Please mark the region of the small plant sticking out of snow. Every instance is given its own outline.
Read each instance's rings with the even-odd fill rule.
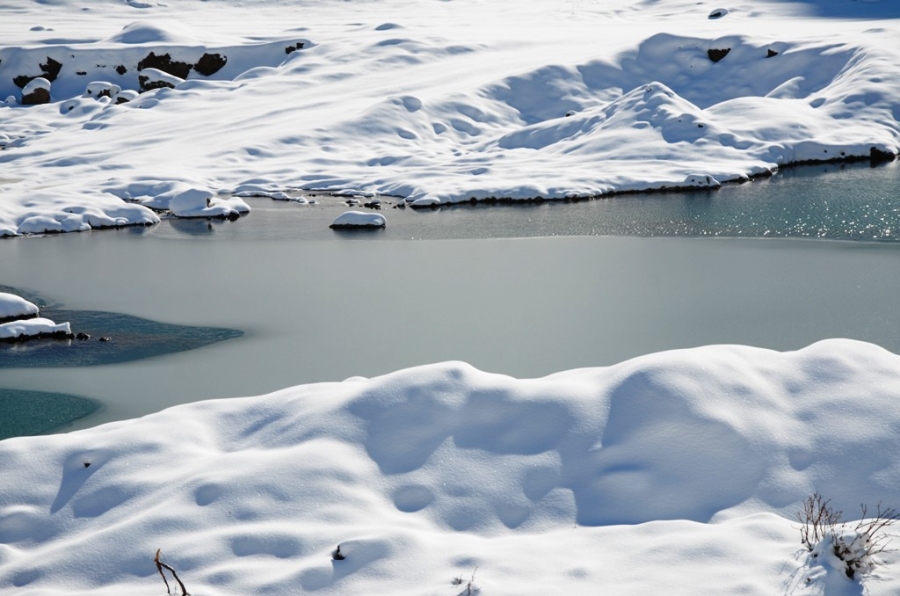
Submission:
[[[861,519],[854,525],[842,521],[842,512],[832,508],[828,501],[817,492],[805,500],[801,511],[796,514],[801,524],[801,543],[817,558],[824,563],[830,559],[837,566],[843,569],[848,578],[855,579],[872,571],[878,554],[885,552],[890,542],[890,535],[886,532],[900,517],[900,511],[893,508],[885,508],[879,503],[873,516],[868,516],[868,509],[865,504],[861,505]]]
[[[837,525],[841,523],[842,511],[835,511],[830,505],[830,500],[826,500],[822,495],[817,492],[804,501],[802,510],[795,515],[801,524],[801,542],[809,551],[813,551],[815,545],[832,532]]]
[[[465,582],[465,587],[457,596],[470,596],[479,592],[481,589],[474,584],[474,580],[478,567],[475,567],[469,580],[466,582],[461,575],[454,577],[450,584],[457,586],[462,586]]]
[[[167,588],[167,593],[172,593],[168,582],[165,576],[163,569],[167,570],[171,573],[181,589],[181,596],[190,596],[185,587],[173,568],[160,560],[161,549],[158,549],[154,560],[158,570],[164,581]]]

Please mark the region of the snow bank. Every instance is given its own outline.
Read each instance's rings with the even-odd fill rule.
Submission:
[[[124,4],[103,0],[87,13],[78,2],[59,0],[50,14],[39,5],[4,14],[5,46],[0,47],[0,97],[14,97],[1,108],[7,142],[0,157],[5,177],[19,181],[4,184],[0,234],[24,233],[17,223],[29,209],[55,219],[59,213],[33,194],[72,190],[88,208],[114,176],[120,189],[149,180],[180,183],[220,195],[254,186],[276,195],[289,189],[320,189],[396,195],[417,206],[494,198],[549,199],[679,187],[705,188],[766,173],[791,162],[887,156],[900,150],[900,24],[894,3],[815,0],[788,3],[757,0],[723,8],[681,0],[551,3],[529,0],[514,4],[456,0],[452,5],[395,0],[375,3],[348,2],[340,12],[326,3],[303,6],[301,27],[293,3],[268,1],[249,12],[238,1]],[[19,106],[20,87],[37,77],[53,80],[51,105]],[[84,92],[99,83],[121,89],[114,101]]]
[[[35,317],[39,312],[38,306],[16,295],[2,292],[0,292],[0,322],[5,319]]]
[[[25,320],[18,320],[0,324],[0,340],[16,340],[22,338],[45,336],[73,336],[68,322],[57,324],[53,321],[49,319],[39,317]]]
[[[379,377],[296,387],[265,396],[193,403],[141,418],[68,434],[4,440],[0,449],[0,588],[38,594],[96,594],[149,593],[163,588],[152,558],[159,548],[193,594],[459,594],[451,578],[472,579],[484,594],[597,594],[597,585],[612,594],[770,594],[859,593],[858,584],[806,555],[792,516],[804,498],[818,489],[848,513],[864,502],[892,501],[900,492],[900,358],[871,344],[832,339],[789,354],[736,346],[717,346],[650,355],[607,368],[574,370],[527,381],[483,372],[462,363],[432,364]],[[895,594],[900,586],[896,556],[889,556],[865,589],[870,594]],[[333,562],[331,554],[339,544],[345,560]]]

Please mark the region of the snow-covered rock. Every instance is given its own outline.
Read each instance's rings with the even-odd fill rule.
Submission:
[[[71,331],[70,323],[66,322],[58,324],[49,319],[39,317],[25,320],[18,320],[0,324],[0,341],[13,341],[22,340],[39,337],[74,337]]]
[[[357,211],[348,211],[335,218],[330,228],[382,228],[386,226],[386,218],[380,214]]]
[[[38,77],[33,79],[22,88],[21,105],[32,105],[45,104],[51,102],[51,82],[47,79],[42,77]]]
[[[97,99],[104,97],[108,97],[113,101],[115,101],[118,95],[122,90],[118,85],[105,81],[95,81],[88,84],[85,89],[84,96]]]
[[[237,197],[226,198],[222,197],[216,197],[211,191],[196,189],[190,189],[178,193],[171,197],[167,207],[175,216],[190,218],[196,217],[217,218],[229,218],[233,219],[250,212],[250,208],[243,200]]]
[[[36,317],[39,313],[39,309],[37,305],[18,296],[10,293],[0,292],[0,322],[8,319],[12,319]]]

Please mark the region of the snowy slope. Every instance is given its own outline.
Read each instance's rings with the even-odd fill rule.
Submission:
[[[896,501],[900,484],[900,358],[870,344],[832,339],[790,354],[736,346],[717,346],[650,355],[604,369],[579,369],[529,381],[485,373],[460,362],[430,365],[374,378],[296,387],[265,396],[193,403],[138,419],[68,434],[4,440],[0,449],[0,591],[19,594],[160,594],[164,588],[152,560],[158,548],[193,595],[300,594],[461,594],[472,577],[481,594],[860,594],[862,584],[806,555],[793,517],[803,499],[818,489],[852,517],[860,502]],[[891,552],[863,583],[867,594],[896,594],[900,588],[897,554]],[[338,544],[345,559],[331,560]]]
[[[394,194],[420,205],[491,197],[550,198],[672,187],[713,187],[799,161],[869,156],[872,150],[896,153],[900,147],[900,12],[892,1],[809,0],[802,2],[747,0],[709,18],[721,5],[681,0],[588,2],[380,1],[181,2],[173,3],[96,1],[89,8],[70,0],[22,2],[4,12],[0,58],[0,105],[0,236],[158,221],[157,215],[139,203],[161,210],[167,206],[161,197],[176,187],[226,199],[233,193],[294,188],[343,189]],[[52,75],[50,104],[25,106],[13,80]],[[141,73],[176,86],[138,94]],[[728,49],[726,56],[713,63],[708,51]]]

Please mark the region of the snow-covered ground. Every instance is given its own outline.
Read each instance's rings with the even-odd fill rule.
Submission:
[[[859,514],[859,503],[896,503],[900,481],[900,357],[872,345],[848,340],[828,340],[791,354],[738,346],[717,346],[649,355],[606,368],[580,369],[528,381],[482,372],[460,362],[424,366],[379,377],[296,387],[265,396],[191,403],[142,418],[68,434],[0,441],[0,592],[28,595],[163,594],[164,587],[153,560],[157,549],[194,596],[265,594],[464,595],[472,575],[479,594],[670,594],[896,594],[900,588],[900,560],[892,551],[859,584],[826,557],[814,558],[800,543],[799,525],[793,518],[805,498],[818,490],[850,519]],[[339,544],[344,560],[331,560]]]
[[[900,148],[900,10],[892,0],[746,0],[726,6],[691,0],[449,1],[182,1],[174,2],[31,0],[4,7],[0,56],[0,134],[0,235],[154,223],[158,215],[139,204],[165,209],[161,201],[176,188],[221,197],[256,191],[275,193],[298,187],[395,194],[419,205],[490,197],[549,198],[679,186],[706,187],[770,171],[787,162],[869,156],[872,149],[894,153]],[[22,106],[22,88],[37,77],[50,80],[50,103]],[[175,85],[138,94],[138,90],[160,84]]]

